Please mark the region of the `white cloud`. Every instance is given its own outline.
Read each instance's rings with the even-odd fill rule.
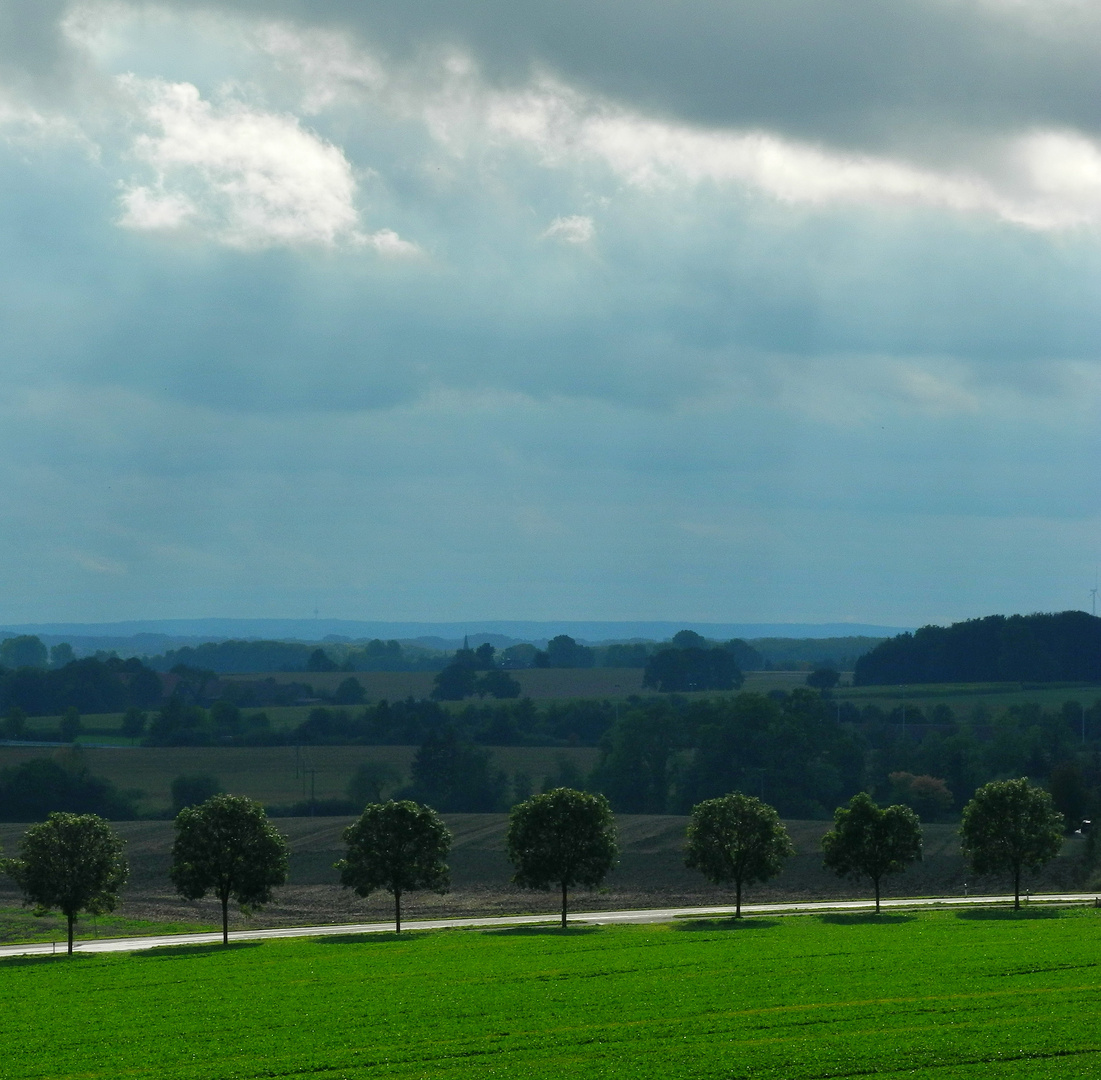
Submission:
[[[374,248],[382,255],[394,257],[410,257],[422,254],[421,248],[417,245],[400,237],[397,233],[389,229],[383,229],[369,235],[358,237],[358,241]]]
[[[592,217],[577,215],[556,217],[542,235],[543,238],[549,238],[557,239],[563,242],[578,245],[586,244],[591,241],[595,232],[594,223]]]
[[[622,181],[639,188],[658,190],[706,184],[754,189],[782,202],[820,208],[834,204],[891,204],[985,215],[1039,230],[1101,224],[1101,147],[1078,132],[1029,131],[1010,137],[994,148],[993,163],[985,172],[960,167],[937,170],[870,154],[850,154],[789,139],[767,131],[712,130],[654,119],[585,95],[545,78],[521,92],[470,94],[464,100],[481,108],[481,127],[490,137],[534,147],[548,167],[562,168],[586,161],[601,161]],[[448,132],[474,127],[451,122]]]
[[[145,231],[168,230],[178,229],[197,214],[197,209],[193,202],[182,194],[159,191],[149,187],[137,186],[125,188],[122,197],[123,212],[119,220],[121,224],[127,227]]]
[[[316,113],[350,92],[378,92],[386,86],[387,76],[381,64],[373,57],[354,47],[346,35],[323,30],[302,30],[285,23],[272,23],[261,26],[256,36],[260,48],[274,58],[283,68],[293,72],[306,90],[302,106],[307,113]]]
[[[202,99],[195,85],[123,76],[119,83],[132,95],[152,132],[137,137],[132,153],[155,172],[155,183],[127,185],[122,222],[133,228],[169,228],[191,223],[209,230],[225,243],[245,247],[303,243],[328,245],[356,235],[358,216],[355,204],[356,185],[350,165],[338,147],[303,129],[295,117],[257,110],[233,99],[217,107]]]

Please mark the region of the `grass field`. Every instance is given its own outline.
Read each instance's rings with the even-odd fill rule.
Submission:
[[[1101,981],[1101,916],[1092,910],[1033,911],[1020,918],[1004,912],[799,917],[560,931],[531,928],[491,932],[460,931],[160,949],[128,955],[0,961],[6,992],[0,1026],[5,1048],[4,1075],[11,1080],[126,1077],[165,1080],[243,1080],[254,1077],[403,1078],[691,1078],[695,1080],[822,1080],[829,1077],[927,1078],[934,1080],[1081,1078],[1101,1076],[1101,1032],[1094,1020]]]
[[[90,939],[212,931],[221,929],[220,922],[180,921],[159,921],[131,918],[114,912],[97,917],[85,916],[78,921],[78,939]],[[0,907],[0,943],[23,942],[64,942],[67,934],[66,918],[55,913],[36,916],[31,909],[23,907]]]

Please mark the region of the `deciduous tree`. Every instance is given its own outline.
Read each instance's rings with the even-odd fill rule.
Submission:
[[[825,865],[839,876],[866,877],[871,879],[875,892],[876,913],[880,911],[881,879],[886,875],[903,871],[911,863],[922,858],[922,840],[920,820],[911,808],[901,805],[880,808],[866,792],[854,796],[846,807],[840,807],[835,811],[834,826],[822,839]]]
[[[1008,872],[1014,878],[1015,910],[1020,908],[1021,877],[1024,870],[1036,870],[1058,855],[1062,844],[1064,825],[1063,815],[1056,810],[1049,793],[1030,784],[1026,778],[993,781],[980,787],[963,811],[960,830],[961,846],[974,872],[979,874]]]
[[[511,810],[507,841],[508,856],[516,869],[512,881],[522,887],[546,890],[557,884],[561,892],[561,926],[566,928],[568,889],[578,886],[597,887],[617,862],[618,848],[614,816],[605,796],[564,788],[556,788],[517,805]]]
[[[404,893],[425,890],[446,893],[450,885],[449,869],[445,862],[450,848],[451,835],[437,813],[429,807],[408,800],[369,804],[358,820],[346,829],[343,835],[347,848],[346,857],[336,863],[342,886],[353,888],[357,895],[365,897],[380,889],[391,892],[394,898],[396,932],[401,932],[401,900]]]
[[[68,955],[72,954],[75,923],[80,912],[99,915],[114,909],[118,895],[128,876],[128,868],[122,852],[122,843],[105,820],[97,816],[58,812],[49,815],[46,821],[30,827],[21,842],[19,858],[4,861],[4,870],[16,880],[24,895],[24,902],[35,905],[37,912],[59,909],[67,920]]]
[[[288,853],[286,840],[268,820],[262,805],[245,797],[219,793],[200,805],[181,809],[175,820],[176,833],[170,877],[181,896],[189,900],[199,899],[212,891],[221,903],[223,942],[228,945],[228,904],[232,897],[245,912],[270,902],[273,888],[284,884],[287,874]]]
[[[740,918],[743,885],[767,881],[781,871],[785,859],[795,853],[790,838],[775,809],[754,797],[735,792],[726,796],[704,801],[694,807],[687,833],[686,867],[701,871],[708,880],[716,884],[734,884],[736,900],[736,917]]]

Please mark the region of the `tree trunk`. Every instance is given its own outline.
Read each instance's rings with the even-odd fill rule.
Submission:
[[[1019,864],[1014,867],[1014,880],[1015,896],[1014,911],[1020,911],[1020,891],[1021,869]]]
[[[73,953],[74,931],[74,926],[76,919],[75,913],[66,912],[67,922],[67,940],[68,946],[67,951],[70,958]]]
[[[400,934],[401,930],[401,890],[395,889],[394,893],[396,933]]]
[[[742,881],[739,878],[736,882],[736,918],[741,918]]]
[[[874,877],[873,879],[875,891],[875,911],[877,915],[880,913],[880,881],[879,877]]]
[[[561,887],[561,896],[562,900],[561,913],[561,929],[567,929],[567,885],[563,880]]]
[[[228,946],[228,895],[224,895],[220,897],[222,909],[223,944]]]

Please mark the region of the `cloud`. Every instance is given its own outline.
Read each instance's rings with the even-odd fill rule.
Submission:
[[[542,234],[542,238],[553,238],[569,244],[580,245],[586,244],[591,241],[595,233],[594,223],[592,217],[581,215],[571,215],[555,218]]]
[[[227,244],[246,247],[280,244],[332,244],[355,235],[359,221],[355,204],[356,186],[351,167],[339,148],[304,129],[296,118],[257,110],[231,98],[218,106],[202,99],[195,85],[123,76],[119,83],[137,101],[141,116],[153,132],[137,136],[131,153],[154,171],[153,183],[129,185],[123,197],[122,224],[134,229],[174,229],[193,222]]]
[[[1095,555],[1101,277],[1101,146],[1091,90],[1101,84],[1090,49],[1091,8],[993,5],[961,0],[734,1],[562,0],[561,4],[260,0],[155,4],[19,7],[40,34],[25,61],[0,40],[0,296],[4,512],[0,555],[10,571],[9,617],[285,613],[296,610],[434,618],[495,614],[755,618],[852,617],[894,623],[1072,601],[1068,581]]]

